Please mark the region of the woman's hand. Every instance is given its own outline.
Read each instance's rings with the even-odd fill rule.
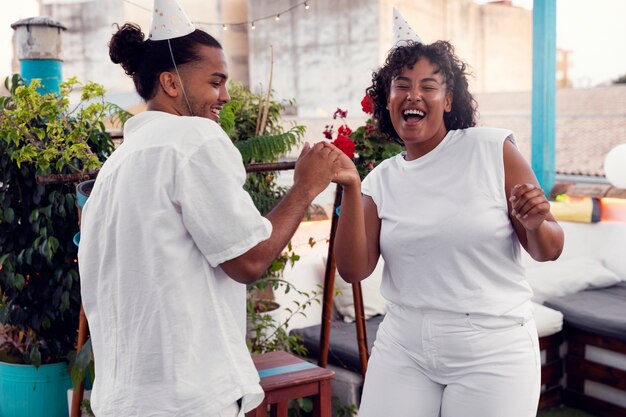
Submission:
[[[512,187],[509,200],[511,204],[511,215],[527,230],[536,230],[546,219],[550,212],[550,204],[544,194],[543,190],[532,184],[517,184]]]
[[[333,168],[332,182],[345,186],[360,185],[360,176],[353,162],[345,153],[335,146],[327,143],[326,146],[330,147],[332,150],[333,157],[337,157],[336,158]]]

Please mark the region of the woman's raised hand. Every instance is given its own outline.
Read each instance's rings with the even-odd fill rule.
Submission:
[[[534,230],[539,227],[550,213],[550,204],[544,194],[542,189],[532,184],[517,184],[512,187],[509,200],[511,203],[511,215],[517,219],[523,226],[526,230]]]
[[[357,185],[360,184],[360,176],[352,160],[341,150],[332,144],[326,143],[326,146],[331,147],[332,157],[335,158],[333,168],[332,182],[345,186]]]

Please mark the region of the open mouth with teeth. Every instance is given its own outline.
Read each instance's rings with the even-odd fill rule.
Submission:
[[[404,110],[403,115],[404,120],[408,122],[417,122],[424,118],[425,114],[423,111],[416,109],[406,109],[408,110]]]
[[[221,108],[215,107],[214,107],[210,109],[211,113],[218,119],[219,119],[221,110]]]

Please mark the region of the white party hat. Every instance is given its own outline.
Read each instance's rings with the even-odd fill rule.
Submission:
[[[407,41],[412,41],[420,43],[424,43],[422,40],[410,26],[406,20],[402,17],[397,9],[393,7],[392,35],[392,47],[405,45]]]
[[[154,41],[159,40],[171,39],[184,36],[193,32],[195,28],[188,17],[182,9],[176,0],[154,0],[153,19],[149,35],[149,39]]]

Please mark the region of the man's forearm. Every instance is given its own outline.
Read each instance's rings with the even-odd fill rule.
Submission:
[[[315,196],[305,187],[294,185],[284,196],[275,207],[266,217],[272,224],[272,232],[269,238],[238,257],[223,263],[222,267],[229,276],[239,282],[249,284],[260,278],[270,265],[273,260],[277,258],[284,249],[297,229],[305,214],[308,207]]]

